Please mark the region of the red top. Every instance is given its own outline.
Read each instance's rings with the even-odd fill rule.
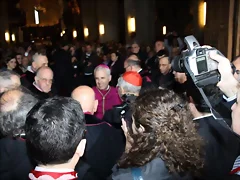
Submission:
[[[75,171],[69,172],[47,172],[32,170],[29,175],[29,179],[32,180],[76,180],[77,178],[77,173]]]

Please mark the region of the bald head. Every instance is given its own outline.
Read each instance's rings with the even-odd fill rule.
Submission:
[[[140,61],[138,57],[139,56],[134,55],[130,55],[127,60]]]
[[[19,134],[24,133],[24,129],[23,129],[25,122],[27,114],[33,106],[37,103],[37,99],[30,94],[29,94],[22,89],[19,88],[17,89],[7,91],[1,96],[0,101],[0,131],[2,135],[7,136],[14,136]]]
[[[14,71],[10,71],[6,70],[8,71],[0,71],[0,93],[2,93],[8,90],[9,90],[19,87],[21,84],[19,75],[13,72]]]
[[[18,102],[23,94],[21,91],[17,90],[12,90],[5,92],[2,96],[0,100],[0,108],[1,112],[6,112],[11,111],[15,109],[16,109],[16,108],[18,104]]]
[[[141,68],[141,62],[137,56],[136,55],[132,55],[130,56],[126,59],[124,63],[124,67],[126,72],[131,71],[133,71],[138,72]]]
[[[44,66],[42,67],[37,71],[35,79],[36,84],[42,91],[43,92],[47,93],[52,90],[51,89],[51,88],[53,80],[53,71],[51,70],[52,69],[46,66]]]
[[[95,101],[95,94],[91,87],[85,86],[80,86],[73,90],[71,97],[80,103],[84,112],[90,112],[92,115],[97,110],[97,106],[98,104],[96,99]]]

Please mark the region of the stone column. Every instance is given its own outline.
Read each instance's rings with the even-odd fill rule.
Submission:
[[[98,25],[98,20],[96,8],[97,4],[96,5],[96,0],[81,0],[80,7],[81,10],[80,10],[82,14],[83,28],[86,27],[88,28],[89,32],[89,37],[86,39],[84,40],[90,41],[94,41],[98,39],[99,38]],[[103,12],[104,14],[104,11]]]
[[[116,0],[97,0],[97,6],[98,26],[100,23],[104,25],[105,30],[105,34],[104,35],[100,35],[99,38],[100,42],[104,42],[113,40],[118,41],[119,39],[119,22],[118,1]]]
[[[0,20],[1,24],[0,29],[0,42],[5,42],[5,32],[8,31],[9,31],[9,27],[8,12],[8,7],[7,0],[1,0],[0,3]]]
[[[204,40],[204,28],[205,28],[201,23],[201,17],[203,14],[202,8],[200,8],[201,4],[204,3],[204,0],[196,0],[192,1],[192,8],[194,13],[193,16],[193,34],[199,42],[201,44],[203,44]],[[208,14],[208,11],[207,12]]]
[[[234,19],[233,23],[234,21],[233,32],[233,59],[236,56],[240,55],[240,1],[234,1],[237,3],[233,6],[235,6],[234,11]]]
[[[131,44],[134,40],[135,39],[134,34],[133,32],[133,34],[129,33],[128,28],[128,18],[133,17],[135,18],[135,22],[136,20],[136,10],[135,5],[137,1],[135,0],[124,0],[124,5],[125,21],[125,31],[126,35],[125,33],[126,42],[127,44]]]
[[[231,47],[232,49],[232,34],[233,36],[232,27],[233,16],[232,14],[234,10],[234,5],[232,4],[234,0],[224,1],[226,0],[219,0],[217,4],[215,0],[207,0],[207,18],[206,25],[204,31],[204,44],[207,44],[215,47],[219,50],[227,57],[230,59],[232,58]]]
[[[125,0],[124,3],[125,16],[126,30],[126,42],[129,43],[133,43],[131,42],[136,41],[141,44],[143,43],[148,44],[154,43],[153,42],[155,38],[155,18],[156,20],[155,13],[155,0]],[[130,18],[131,17],[135,17],[136,28],[136,32],[132,34],[128,32],[128,18]]]
[[[136,4],[135,2],[136,12],[136,41],[140,43],[148,44],[152,44],[154,42],[155,36],[155,21],[156,17],[155,10],[155,1],[153,0],[137,0]]]

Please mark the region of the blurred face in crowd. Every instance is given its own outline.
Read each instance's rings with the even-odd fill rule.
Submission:
[[[172,47],[172,56],[174,57],[178,55],[179,53],[179,48],[178,47],[174,47],[173,49]]]
[[[92,46],[88,45],[86,47],[86,52],[88,53],[92,53]]]
[[[85,46],[82,46],[82,52],[85,52],[86,49]]]
[[[240,123],[239,119],[240,115],[240,103],[239,105],[240,101],[240,89],[237,94],[237,99],[236,103],[234,103],[231,109],[232,109],[232,128],[234,132],[240,135]]]
[[[35,76],[35,81],[37,85],[43,92],[47,93],[51,91],[51,88],[53,80],[53,73],[51,69],[49,68],[42,68],[44,69],[40,69],[36,77]]]
[[[148,53],[152,50],[151,49],[148,45],[146,48],[146,52]]]
[[[164,49],[164,42],[160,41],[157,41],[155,44],[155,51],[158,52],[159,52],[159,51]]]
[[[63,46],[62,49],[65,49],[63,50],[67,51],[69,50],[69,46],[67,45]]]
[[[11,60],[7,62],[7,69],[12,70],[16,67],[16,59],[14,58],[15,59],[11,59]]]
[[[27,67],[29,63],[29,61],[28,57],[23,57],[22,61],[22,65],[23,67]]]
[[[22,64],[22,55],[17,55],[16,57],[18,64]]]
[[[107,62],[108,60],[108,59],[107,55],[103,55],[102,60],[103,58],[103,62]]]
[[[20,78],[16,75],[12,75],[11,80],[13,87],[19,87],[21,84]]]
[[[7,83],[1,83],[0,86],[0,94],[8,90],[9,90],[19,87],[21,84],[20,79],[21,78],[16,75],[11,75],[10,80],[6,81],[8,82],[4,81]]]
[[[73,56],[75,53],[75,47],[71,47],[70,50],[71,55]]]
[[[118,47],[119,49],[122,48],[122,44],[120,43],[118,43]]]
[[[118,55],[117,57],[115,53],[112,53],[111,55],[111,59],[113,62],[117,61],[118,57]]]
[[[165,75],[169,72],[171,68],[171,64],[169,62],[169,58],[168,57],[164,57],[160,59],[159,60],[159,69],[162,74]]]
[[[174,77],[175,75],[175,80],[181,84],[182,84],[187,81],[187,77],[185,73],[181,73],[173,71]]]
[[[32,63],[34,64],[32,64],[34,69],[37,70],[42,67],[44,66],[48,66],[48,60],[46,56],[40,55],[36,58],[38,59]]]
[[[140,48],[138,44],[132,44],[132,53],[138,54],[137,53],[139,52]]]
[[[154,52],[152,51],[151,50],[148,54],[148,57],[151,58],[154,56]]]
[[[240,83],[240,57],[236,59],[233,63],[236,68],[236,71],[234,75],[235,79],[239,81]]]
[[[98,89],[102,90],[106,90],[108,87],[109,83],[111,80],[111,75],[110,75],[106,72],[108,71],[104,69],[100,69],[96,71],[94,75],[95,75],[95,78],[96,84],[98,88]]]

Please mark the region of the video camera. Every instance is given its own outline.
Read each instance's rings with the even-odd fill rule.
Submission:
[[[221,52],[214,48],[208,48],[200,45],[199,43],[193,35],[185,37],[184,41],[187,45],[187,50],[183,51],[181,55],[174,58],[172,62],[172,67],[173,71],[180,72],[184,72],[191,77],[194,83],[197,87],[202,88],[209,85],[218,83],[220,79],[220,74],[218,70],[218,62],[210,58],[209,54],[212,50],[223,56]]]

